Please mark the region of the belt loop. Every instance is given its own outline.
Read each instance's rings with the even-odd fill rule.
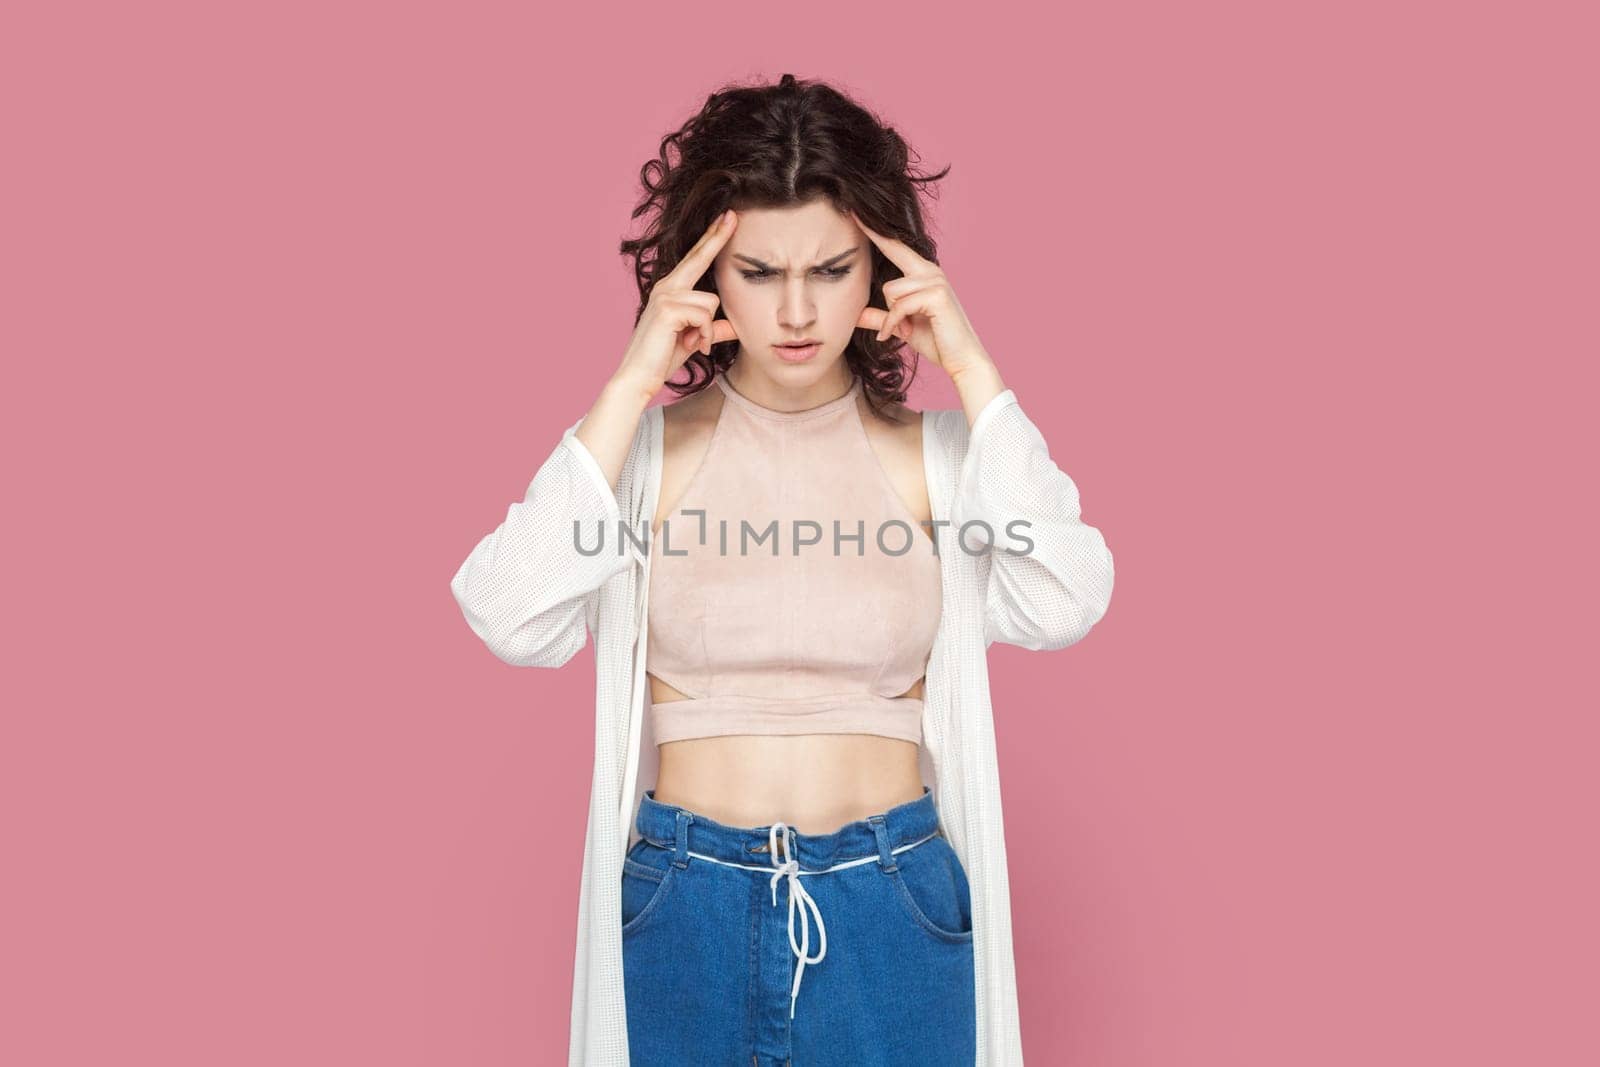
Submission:
[[[872,827],[878,846],[880,865],[886,873],[891,873],[897,870],[897,864],[892,855],[891,846],[884,815],[869,815],[867,820]]]
[[[676,812],[676,830],[675,853],[673,862],[676,867],[683,869],[688,866],[688,827],[693,818],[692,814],[681,809]]]

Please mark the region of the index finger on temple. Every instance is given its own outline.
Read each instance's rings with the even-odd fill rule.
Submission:
[[[730,209],[709,227],[699,240],[671,271],[669,277],[691,288],[699,281],[731,236],[737,224],[737,214]]]
[[[880,249],[889,260],[902,270],[903,274],[910,275],[926,262],[917,252],[908,245],[894,237],[877,233],[865,224],[853,209],[849,213],[852,219]]]

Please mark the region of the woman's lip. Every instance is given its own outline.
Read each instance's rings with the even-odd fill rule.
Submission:
[[[781,344],[774,346],[780,354],[780,358],[790,361],[803,361],[814,357],[820,350],[820,342],[802,346],[797,346]]]

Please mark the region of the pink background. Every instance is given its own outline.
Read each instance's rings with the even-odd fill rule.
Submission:
[[[935,7],[564,8],[554,23],[526,4],[38,4],[8,12],[0,38],[5,123],[3,274],[10,637],[4,705],[0,1060],[10,1064],[516,1064],[564,1062],[577,891],[592,750],[592,652],[557,673],[506,668],[465,627],[447,581],[618,363],[636,295],[616,247],[656,142],[726,80],[793,73],[836,80],[906,133],[931,170],[953,163],[933,220],[958,297],[1117,555],[1111,613],[1084,643],[1055,655],[991,649],[1028,1062],[1092,1065],[1594,1064],[1599,1058],[1595,758],[1593,512],[1597,268],[1594,29],[1575,4],[1121,4],[1051,16],[988,4],[973,24]],[[955,407],[954,390],[927,364],[913,406]]]

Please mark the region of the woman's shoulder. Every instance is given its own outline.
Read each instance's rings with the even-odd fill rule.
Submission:
[[[873,436],[893,440],[907,446],[920,444],[924,414],[899,401],[881,405],[875,411],[864,396],[859,399],[859,413]]]
[[[708,388],[655,405],[646,411],[646,416],[657,419],[661,427],[662,452],[668,456],[676,456],[685,449],[705,445],[715,426],[723,399],[719,390]]]
[[[933,434],[936,443],[945,448],[953,447],[966,441],[968,426],[965,410],[958,408],[929,409],[922,414],[928,431]]]

